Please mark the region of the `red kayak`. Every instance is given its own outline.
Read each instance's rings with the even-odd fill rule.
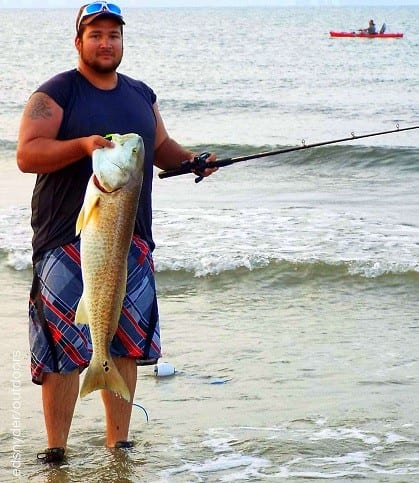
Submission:
[[[348,37],[352,38],[356,37],[357,39],[358,37],[365,38],[401,38],[403,37],[403,33],[383,33],[371,34],[360,32],[344,32],[330,31],[330,36],[336,38]]]

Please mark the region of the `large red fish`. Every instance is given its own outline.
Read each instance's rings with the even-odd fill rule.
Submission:
[[[81,234],[81,263],[83,283],[83,293],[78,306],[75,319],[76,323],[89,323],[93,347],[93,355],[80,391],[81,397],[99,389],[107,389],[131,402],[133,397],[110,355],[110,344],[117,328],[126,291],[127,273],[127,258],[134,228],[136,214],[143,177],[144,149],[142,138],[136,134],[115,135],[111,136],[115,147],[95,150],[92,157],[93,163],[93,174],[88,183],[83,206],[77,221],[76,232]]]

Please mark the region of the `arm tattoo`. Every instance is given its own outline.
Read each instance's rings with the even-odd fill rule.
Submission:
[[[28,113],[29,117],[33,120],[42,119],[47,119],[52,117],[52,113],[50,103],[49,105],[49,100],[48,96],[43,94],[39,95],[36,95],[33,99],[30,105],[30,109]]]

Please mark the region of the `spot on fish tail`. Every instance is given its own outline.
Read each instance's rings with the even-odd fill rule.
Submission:
[[[106,359],[102,364],[103,367],[105,372],[107,372],[111,369],[110,368],[108,364],[108,362]]]

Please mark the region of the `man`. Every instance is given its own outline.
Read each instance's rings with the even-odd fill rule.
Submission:
[[[369,26],[367,30],[368,34],[370,34],[372,35],[377,33],[376,28],[374,21],[374,20],[371,19],[369,22]]]
[[[133,396],[135,390],[137,364],[155,363],[160,356],[159,324],[151,253],[154,248],[151,229],[151,192],[153,164],[164,170],[178,168],[183,160],[192,159],[194,155],[169,137],[158,109],[154,92],[142,82],[117,73],[123,52],[123,15],[118,5],[96,2],[81,7],[77,16],[75,44],[79,57],[78,68],[57,75],[40,86],[30,98],[22,116],[17,149],[17,164],[23,172],[38,173],[32,200],[33,253],[34,277],[29,306],[32,380],[42,386],[42,396],[48,448],[37,457],[48,463],[63,460],[79,386],[79,374],[89,363],[92,348],[89,330],[86,326],[74,324],[75,309],[82,292],[82,284],[78,240],[75,235],[75,223],[82,204],[88,180],[92,172],[91,157],[95,149],[114,146],[104,136],[109,133],[137,133],[143,137],[145,148],[144,178],[128,262],[129,279],[126,297],[117,332],[111,344],[111,353]],[[106,417],[106,445],[110,447],[131,447],[132,443],[127,441],[132,404],[108,391],[102,391]],[[203,176],[209,176],[214,170],[205,169]]]
[[[373,35],[377,33],[376,26],[373,19],[372,18],[369,22],[369,24],[368,28],[364,29],[358,29],[364,34],[366,34]]]

